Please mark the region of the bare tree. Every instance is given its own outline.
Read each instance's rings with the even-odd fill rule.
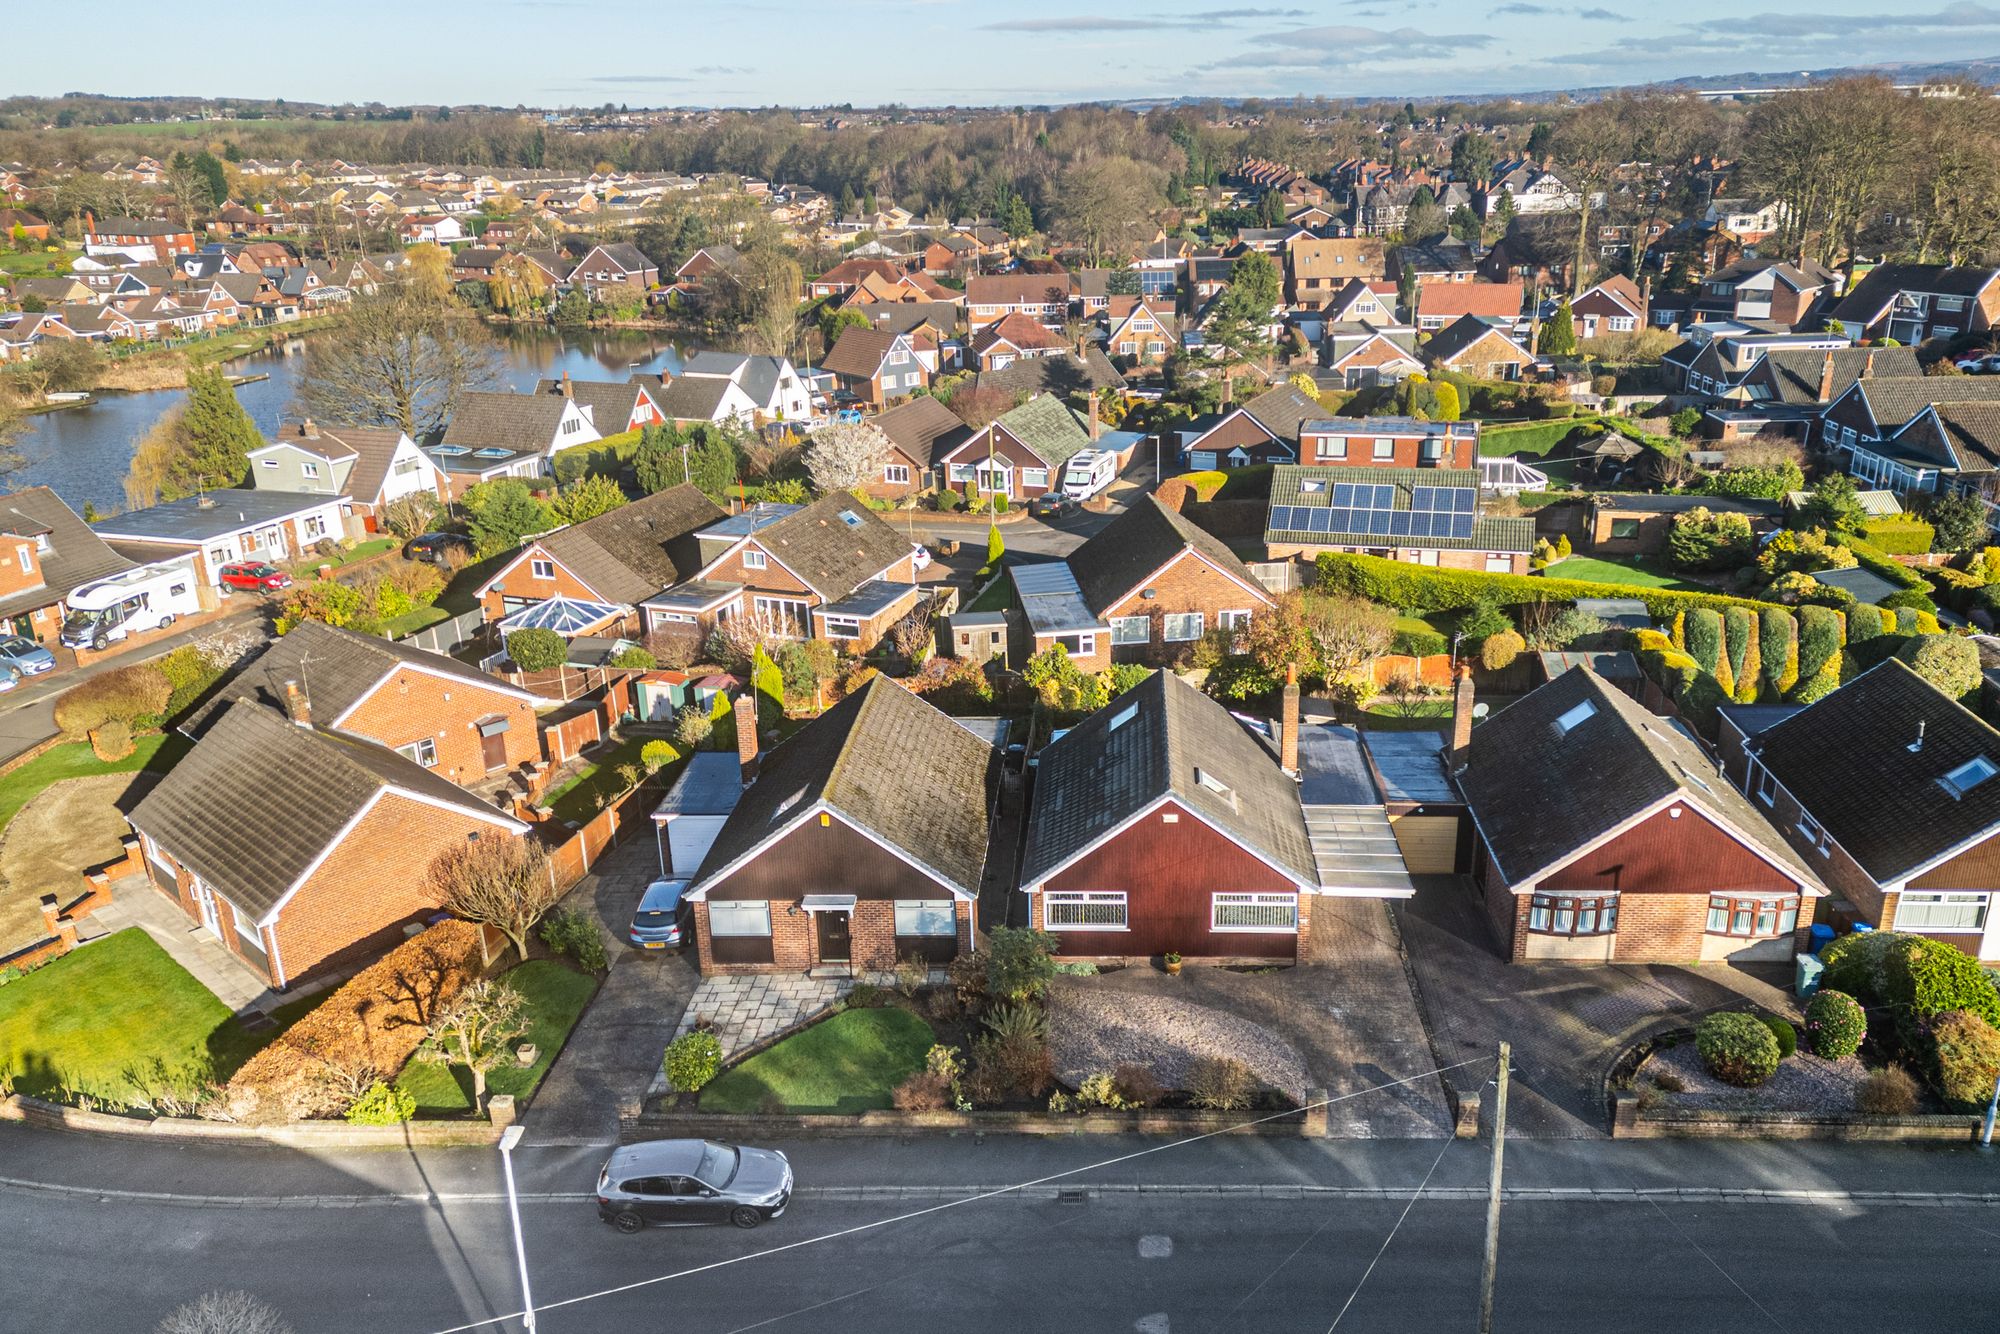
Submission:
[[[439,515],[439,505],[434,495],[426,492],[418,492],[389,501],[382,509],[381,522],[396,536],[406,540],[428,531]]]
[[[485,1107],[487,1074],[512,1057],[510,1044],[528,1030],[529,1022],[522,993],[504,982],[481,979],[467,986],[441,1009],[430,1025],[431,1044],[419,1050],[419,1059],[436,1064],[463,1066],[472,1076],[475,1111]]]
[[[891,444],[880,428],[868,421],[834,423],[813,433],[805,453],[805,466],[814,486],[823,493],[850,490],[881,479]]]
[[[1572,293],[1581,292],[1587,283],[1586,260],[1592,248],[1591,221],[1600,196],[1606,192],[1612,173],[1629,153],[1632,135],[1625,121],[1626,99],[1609,98],[1588,104],[1567,118],[1556,133],[1554,147],[1567,176],[1566,183],[1578,193],[1579,209],[1570,283]]]
[[[1839,79],[1777,96],[1756,106],[1747,118],[1744,157],[1747,180],[1775,196],[1784,217],[1773,250],[1830,265],[1844,250],[1850,252],[1862,224],[1894,179],[1906,170],[1913,102],[1881,78]]]
[[[398,428],[418,440],[443,428],[466,394],[499,383],[499,360],[493,345],[478,324],[447,301],[438,299],[409,281],[373,295],[357,297],[338,328],[314,340],[295,406],[322,423]]]
[[[1395,614],[1391,609],[1358,597],[1340,595],[1308,598],[1305,603],[1305,623],[1317,651],[1324,674],[1329,681],[1343,680],[1386,651],[1394,636]]]
[[[216,1290],[203,1295],[175,1309],[158,1324],[155,1334],[292,1334],[292,1328],[273,1307],[244,1291]]]
[[[732,615],[717,622],[709,640],[709,655],[724,665],[737,669],[749,663],[756,649],[763,648],[768,652],[771,646],[788,636],[788,627],[778,618],[767,612],[753,611]]]
[[[545,851],[539,842],[488,835],[447,848],[432,861],[428,873],[429,885],[445,908],[464,920],[491,926],[503,932],[525,960],[528,935],[537,921],[561,898]]]

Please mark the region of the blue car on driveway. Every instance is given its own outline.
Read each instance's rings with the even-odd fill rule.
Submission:
[[[12,666],[24,675],[37,675],[53,670],[57,662],[51,651],[25,636],[7,635],[0,637],[0,662]]]
[[[691,881],[685,878],[655,880],[648,885],[636,910],[628,935],[633,945],[650,950],[662,950],[679,947],[688,940],[692,914],[691,908],[682,898]]]

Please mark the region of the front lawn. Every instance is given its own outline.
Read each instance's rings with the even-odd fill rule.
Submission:
[[[350,550],[326,557],[308,554],[293,563],[294,574],[308,574],[325,565],[338,569],[355,564],[395,549],[400,545],[399,540],[393,536],[385,536],[358,543]]]
[[[773,1102],[792,1113],[852,1113],[891,1107],[891,1093],[904,1079],[921,1069],[935,1036],[928,1022],[902,1008],[849,1009],[803,1030],[724,1072],[699,1095],[702,1110],[727,1113],[756,1113]]]
[[[0,272],[23,278],[35,278],[57,276],[56,267],[59,263],[65,266],[81,252],[50,252],[41,248],[25,252],[15,252],[11,250],[0,250]]]
[[[107,763],[98,759],[88,743],[71,743],[58,746],[0,777],[0,830],[9,822],[26,803],[55,782],[100,774],[129,773],[148,768],[164,774],[191,747],[186,738],[177,733],[135,737],[133,754],[121,760]]]
[[[1012,602],[1012,583],[1004,568],[978,594],[960,609],[961,613],[996,612],[1005,610]]]
[[[540,1049],[535,1063],[524,1068],[512,1060],[488,1074],[488,1094],[510,1094],[524,1103],[535,1091],[597,987],[598,979],[551,958],[527,961],[504,974],[502,980],[518,989],[524,997],[530,1021],[528,1031],[514,1045],[533,1043]],[[395,1081],[397,1087],[414,1096],[419,1115],[437,1116],[467,1113],[472,1110],[471,1076],[460,1067],[430,1063],[413,1057]]]
[[[433,625],[449,620],[452,614],[434,605],[418,607],[401,616],[392,618],[383,622],[383,632],[386,637],[393,639],[405,638]]]
[[[127,1070],[150,1066],[155,1057],[171,1069],[213,1063],[215,1077],[225,1079],[322,997],[309,997],[277,1011],[278,1026],[253,1033],[243,1028],[227,1008],[141,929],[129,927],[70,953],[0,988],[0,1066],[14,1071],[16,1091],[37,1096],[62,1086],[122,1101],[134,1091]]]
[[[1573,555],[1550,565],[1545,570],[1546,577],[1639,587],[1701,591],[1703,586],[1690,583],[1669,572],[1664,563],[1645,557],[1626,557],[1617,560]]]

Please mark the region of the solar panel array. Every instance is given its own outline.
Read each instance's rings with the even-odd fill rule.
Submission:
[[[1327,505],[1272,505],[1269,528],[1276,531],[1438,539],[1470,539],[1475,519],[1476,490],[1467,488],[1418,485],[1411,488],[1411,509],[1394,509],[1395,487],[1391,485],[1341,482],[1333,484]]]

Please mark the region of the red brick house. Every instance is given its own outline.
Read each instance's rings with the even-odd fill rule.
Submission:
[[[1433,332],[1444,328],[1465,316],[1475,316],[1486,320],[1512,322],[1522,314],[1523,289],[1521,283],[1443,282],[1421,284],[1418,289],[1414,323],[1420,331]]]
[[[704,564],[703,545],[696,534],[728,516],[691,484],[674,487],[530,541],[477,590],[485,620],[490,624],[531,605],[557,596],[634,608],[649,597],[696,574]],[[636,610],[626,628],[636,634],[639,627]]]
[[[878,410],[929,385],[937,367],[938,349],[924,334],[898,334],[885,329],[850,327],[844,328],[835,344],[823,360],[820,368],[833,375],[840,388]]]
[[[1608,334],[1633,333],[1648,327],[1647,302],[1638,285],[1624,275],[1613,275],[1576,296],[1570,303],[1575,333],[1578,338],[1594,338]]]
[[[1059,355],[1069,350],[1064,340],[1045,326],[1023,314],[1011,313],[975,332],[970,342],[970,353],[974,368],[983,371],[999,370],[1020,360]]]
[[[1297,462],[1299,429],[1308,421],[1325,416],[1326,408],[1316,399],[1288,382],[1276,385],[1241,405],[1226,408],[1211,418],[1202,418],[1181,432],[1182,451],[1188,467],[1193,470],[1240,467],[1252,464]]]
[[[981,494],[1002,493],[1012,502],[1025,502],[1060,487],[1063,469],[1076,454],[1091,446],[1092,427],[1055,394],[1041,394],[1016,407],[974,433],[942,456],[947,484]]]
[[[1481,514],[1478,509],[1481,477],[1477,470],[1436,467],[1398,468],[1349,463],[1336,466],[1279,465],[1273,472],[1265,539],[1268,558],[1312,560],[1325,551],[1363,554],[1442,568],[1525,574],[1536,534],[1533,518]]]
[[[1302,463],[1329,466],[1365,466],[1409,468],[1477,469],[1479,424],[1475,421],[1442,422],[1400,417],[1324,418],[1303,424],[1299,436]]]
[[[2000,876],[2000,733],[1893,657],[1804,708],[1749,707],[1724,710],[1721,751],[1726,773],[1862,921],[1878,929],[1919,934],[1948,943],[1985,962],[2000,960],[2000,915],[1993,912]]]
[[[404,939],[405,927],[431,919],[441,907],[426,885],[424,870],[438,853],[476,837],[518,837],[528,827],[418,763],[370,741],[290,720],[258,704],[239,701],[212,717],[202,739],[130,813],[140,837],[148,876],[190,919],[280,991],[346,964],[358,963]]]
[[[1245,629],[1253,612],[1274,605],[1274,599],[1223,542],[1147,494],[1066,558],[1086,605],[1107,626],[1111,658],[1115,661],[1162,663],[1187,650],[1211,629]]]
[[[886,259],[850,258],[841,261],[807,283],[807,293],[809,300],[843,296],[854,289],[867,277],[874,276],[892,283],[898,280],[908,270],[902,265]]]
[[[1513,337],[1507,325],[1496,323],[1475,315],[1466,315],[1433,335],[1420,349],[1427,364],[1441,369],[1461,372],[1477,379],[1520,380],[1538,365],[1536,357]]]
[[[991,745],[889,677],[878,676],[763,756],[756,753],[753,702],[738,701],[739,738],[746,740],[746,785],[713,841],[686,896],[693,906],[702,973],[809,972],[817,976],[848,976],[914,957],[938,964],[975,948],[978,902],[998,788],[996,755]]]
[[[114,551],[48,487],[30,487],[0,497],[0,628],[52,646],[58,642],[66,610],[64,599],[77,587],[132,568],[133,562]]]
[[[926,395],[913,398],[871,419],[889,441],[889,457],[885,460],[881,479],[865,487],[870,495],[885,499],[902,497],[926,488],[942,470],[940,460],[973,432],[937,398]]]
[[[624,284],[647,290],[659,285],[659,268],[635,246],[629,243],[599,244],[579,260],[571,271],[569,281],[594,298],[606,287]]]
[[[1462,690],[1455,725],[1456,777],[1480,841],[1474,879],[1498,948],[1511,961],[1638,962],[1784,961],[1805,947],[1815,899],[1826,894],[1818,873],[1674,724],[1653,714],[1584,666],[1575,667],[1473,728],[1469,680]]]
[[[1236,721],[1223,706],[1168,671],[1159,670],[1040,750],[1020,876],[1032,926],[1057,935],[1059,955],[1071,958],[1147,958],[1173,951],[1192,959],[1292,959],[1303,949],[1321,879],[1297,783],[1280,765],[1280,757]]]
[[[201,243],[192,228],[164,220],[109,216],[100,223],[88,212],[85,216],[82,238],[85,252],[92,256],[108,254],[123,255],[138,263],[174,264],[176,255],[194,253]]]
[[[1010,314],[1020,314],[1046,324],[1059,324],[1070,308],[1071,298],[1069,277],[1065,271],[1053,274],[1025,273],[974,276],[968,279],[966,289],[967,323],[974,333]]]
[[[1162,362],[1177,346],[1177,323],[1170,298],[1146,298],[1134,296],[1114,295],[1109,298],[1107,306],[1108,332],[1105,345],[1108,354],[1140,365]]]

